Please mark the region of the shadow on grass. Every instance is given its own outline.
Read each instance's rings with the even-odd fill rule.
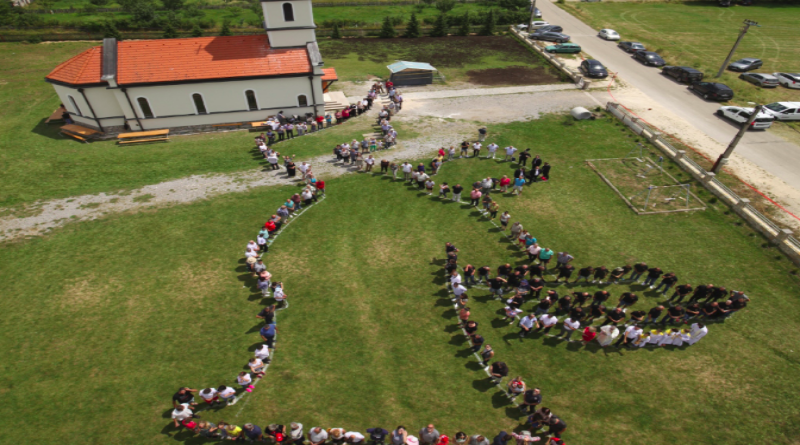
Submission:
[[[498,391],[492,395],[492,404],[494,408],[499,408],[510,405],[514,406],[509,399],[502,391]]]
[[[457,333],[459,334],[454,335],[448,343],[452,345],[459,346],[463,345],[467,342],[467,338],[461,333]],[[459,354],[465,354],[464,357],[470,356],[472,354],[472,350],[468,348],[468,349],[459,352],[457,356],[463,356]]]
[[[442,318],[449,319],[455,318],[457,314],[456,310],[455,309],[451,309],[442,313]]]
[[[441,298],[437,300],[436,306],[445,307],[452,306],[453,302],[448,298]]]
[[[43,118],[37,122],[37,123],[31,130],[31,132],[52,139],[59,140],[66,138],[62,136],[59,131],[61,124],[52,126],[45,124],[45,118]]]
[[[489,377],[480,379],[474,381],[472,386],[476,389],[481,392],[486,392],[491,389],[496,387]]]

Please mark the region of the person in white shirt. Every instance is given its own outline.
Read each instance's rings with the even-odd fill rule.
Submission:
[[[257,257],[258,256],[257,252],[253,251],[253,249],[249,247],[247,249],[246,247],[245,258]]]
[[[700,323],[695,323],[691,325],[690,337],[687,341],[688,345],[692,345],[696,343],[708,333],[708,328],[704,324]]]
[[[404,180],[409,181],[411,180],[413,167],[410,163],[406,162],[404,162],[401,167],[404,176]]]
[[[344,434],[345,440],[346,438],[347,443],[352,444],[360,444],[364,443],[365,436],[362,434],[358,432],[348,432]]]
[[[298,166],[298,169],[301,171],[302,175],[302,179],[305,179],[308,172],[311,166],[305,162],[302,162],[300,166]]]
[[[278,306],[282,306],[285,303],[288,296],[284,293],[284,291],[282,287],[282,283],[278,282],[273,292],[273,297],[276,301],[278,304]]]
[[[221,385],[217,390],[220,398],[224,400],[229,403],[235,399],[236,393],[235,389],[224,385]]]
[[[546,313],[539,317],[540,326],[537,331],[543,330],[544,335],[545,334],[549,333],[550,329],[558,323],[558,319],[555,315]]]
[[[506,316],[503,320],[503,321],[507,321],[508,320],[512,322],[509,324],[513,324],[514,320],[518,318],[519,314],[523,313],[522,309],[520,309],[510,306],[505,306],[504,308]]]
[[[654,332],[651,332],[650,339],[650,343],[654,345],[660,345],[665,336],[664,330],[660,329],[655,329]]]
[[[267,159],[271,166],[272,170],[279,170],[280,168],[278,164],[278,157],[276,153],[273,153],[268,155]]]
[[[448,158],[447,160],[449,161],[454,159],[456,152],[456,150],[454,146],[451,146],[448,151]]]
[[[192,418],[194,414],[189,404],[179,404],[173,411],[171,416],[174,422],[174,427],[179,427],[181,422],[187,419]]]
[[[467,288],[462,285],[460,283],[453,286],[453,294],[454,294],[456,298],[460,298],[460,296],[466,292],[467,292]]]
[[[620,336],[620,339],[613,345],[619,348],[622,343],[629,348],[633,345],[634,342],[639,336],[642,332],[642,328],[638,326],[634,325],[635,326],[630,326],[625,330],[624,334]]]
[[[259,247],[256,241],[250,240],[246,247],[247,248],[254,252],[257,252],[259,249]]]
[[[481,149],[482,148],[482,144],[479,142],[475,142],[473,145],[473,157],[478,157]]]
[[[249,360],[248,365],[252,372],[255,374],[256,378],[262,378],[265,373],[264,370],[265,365],[259,358],[255,357]]]
[[[517,150],[514,146],[509,146],[505,148],[506,157],[505,155],[504,161],[507,161],[512,159],[514,155]]]
[[[569,340],[573,333],[580,328],[580,323],[578,320],[574,320],[570,317],[571,318],[566,318],[563,322],[562,329],[561,333],[557,336],[567,340]]]
[[[450,286],[454,288],[456,286],[461,284],[462,280],[462,278],[460,274],[455,270],[453,270],[450,275],[449,282]]]
[[[494,159],[496,155],[496,152],[499,147],[496,143],[492,143],[487,146],[488,152],[487,157],[485,158],[490,159],[488,158]]]
[[[634,346],[640,347],[640,348],[645,346],[649,343],[650,339],[650,335],[646,334],[647,333],[642,333],[632,342]]]
[[[257,348],[255,352],[255,357],[267,363],[269,363],[270,359],[270,354],[268,345],[264,344],[263,344]]]
[[[313,427],[309,432],[308,439],[311,445],[324,445],[328,438],[328,434],[323,428],[317,427]]]
[[[520,330],[519,334],[520,338],[526,337],[531,331],[535,327],[539,326],[536,315],[531,313],[521,319],[519,323]]]
[[[200,395],[203,400],[212,407],[219,403],[219,398],[217,389],[213,388],[207,388],[200,391]]]
[[[425,181],[426,181],[431,177],[424,172],[420,172],[417,176],[417,182],[419,190],[423,190],[425,185]]]

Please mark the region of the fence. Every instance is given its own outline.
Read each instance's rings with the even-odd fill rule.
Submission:
[[[750,205],[750,199],[740,197],[716,178],[714,173],[707,171],[694,161],[685,156],[685,151],[677,149],[662,137],[660,133],[632,114],[621,105],[613,102],[607,102],[607,110],[621,121],[646,139],[696,179],[708,190],[728,205],[753,228],[763,234],[769,239],[796,264],[800,266],[800,242],[792,234],[791,230],[781,228],[771,220]]]
[[[425,3],[420,0],[387,0],[389,1],[343,2],[312,2],[313,8],[326,7],[332,7],[375,6],[415,5]],[[99,8],[87,10],[82,8],[64,9],[32,9],[26,8],[23,12],[33,14],[53,14],[94,12],[124,12],[123,8]],[[230,7],[241,7],[241,5],[232,4],[228,5],[206,5],[198,6],[198,9],[208,10],[221,9],[226,9]],[[476,3],[481,0],[456,0],[456,3]],[[157,9],[163,11],[167,9]]]
[[[530,47],[572,80],[583,89],[589,88],[591,81],[587,79],[579,72],[568,67],[556,56],[550,54],[537,44],[526,37],[526,32],[518,30],[513,26],[510,29],[513,35],[524,44]]]

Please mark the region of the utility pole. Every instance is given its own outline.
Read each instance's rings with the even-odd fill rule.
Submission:
[[[732,153],[748,129],[762,110],[764,106],[759,104],[755,107],[753,112],[749,119],[744,123],[735,137],[726,149],[723,154],[719,156],[719,157],[713,166],[711,172],[718,174],[723,165],[726,163],[727,159]]]
[[[736,41],[727,57],[723,63],[719,71],[715,77],[719,78],[722,74],[732,58],[737,48],[745,34],[748,32],[750,26],[759,26],[757,22],[745,19],[743,23],[743,27],[740,29],[740,33]]]
[[[529,34],[530,33],[532,32],[532,24],[535,19],[536,4],[536,0],[532,0],[531,5],[531,12],[530,19],[528,25],[529,25],[527,30]]]

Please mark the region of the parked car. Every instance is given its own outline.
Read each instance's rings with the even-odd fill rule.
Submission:
[[[759,86],[763,88],[776,88],[779,84],[777,77],[770,74],[756,73],[744,73],[739,75],[739,78]]]
[[[763,63],[760,59],[754,58],[744,58],[730,64],[727,68],[732,71],[744,72],[753,70],[762,67]]]
[[[599,31],[598,36],[606,40],[611,40],[615,41],[620,40],[620,36],[615,30],[611,29],[603,29]]]
[[[657,53],[649,51],[638,51],[634,53],[633,57],[644,64],[650,66],[661,67],[665,65],[665,62]]]
[[[717,110],[716,114],[739,123],[746,123],[752,115],[754,108],[746,108],[734,106],[722,106]],[[775,119],[772,115],[761,110],[748,129],[752,130],[757,129],[766,129],[770,127]]]
[[[547,46],[545,49],[547,52],[554,53],[577,53],[581,52],[581,48],[578,44],[572,43],[559,43],[559,44]]]
[[[546,32],[538,32],[530,34],[530,38],[534,40],[551,41],[560,43],[564,43],[570,41],[570,36],[557,32],[544,31]]]
[[[540,18],[542,17],[542,13],[540,9],[538,8],[534,8],[534,18]]]
[[[645,51],[646,49],[644,45],[638,42],[622,41],[616,45],[625,51],[625,52],[632,53],[639,51]]]
[[[719,6],[724,7],[730,7],[731,5],[731,0],[720,0],[719,2]]]
[[[783,121],[793,120],[792,121],[800,120],[800,102],[776,102],[764,106],[764,111],[770,114],[778,120]]]
[[[678,81],[689,84],[702,81],[704,73],[694,68],[683,66],[665,66],[662,70],[662,74],[664,74],[672,77]]]
[[[600,78],[605,78],[608,76],[608,72],[606,68],[599,61],[592,59],[586,59],[581,63],[579,68],[585,75],[589,77]]]
[[[561,33],[563,32],[563,28],[561,26],[557,25],[548,25],[540,28],[538,29],[544,32],[545,31],[556,32]]]
[[[549,26],[549,23],[545,21],[533,21],[531,24],[531,29],[534,30]],[[520,30],[527,30],[528,28],[528,23],[525,23],[517,25],[517,29]]]
[[[726,85],[720,83],[710,82],[697,82],[690,85],[688,88],[700,95],[706,100],[710,99],[720,101],[726,101],[732,99],[734,95],[733,90]]]
[[[778,72],[773,74],[778,80],[779,84],[785,87],[795,89],[800,89],[800,73],[786,73]]]

